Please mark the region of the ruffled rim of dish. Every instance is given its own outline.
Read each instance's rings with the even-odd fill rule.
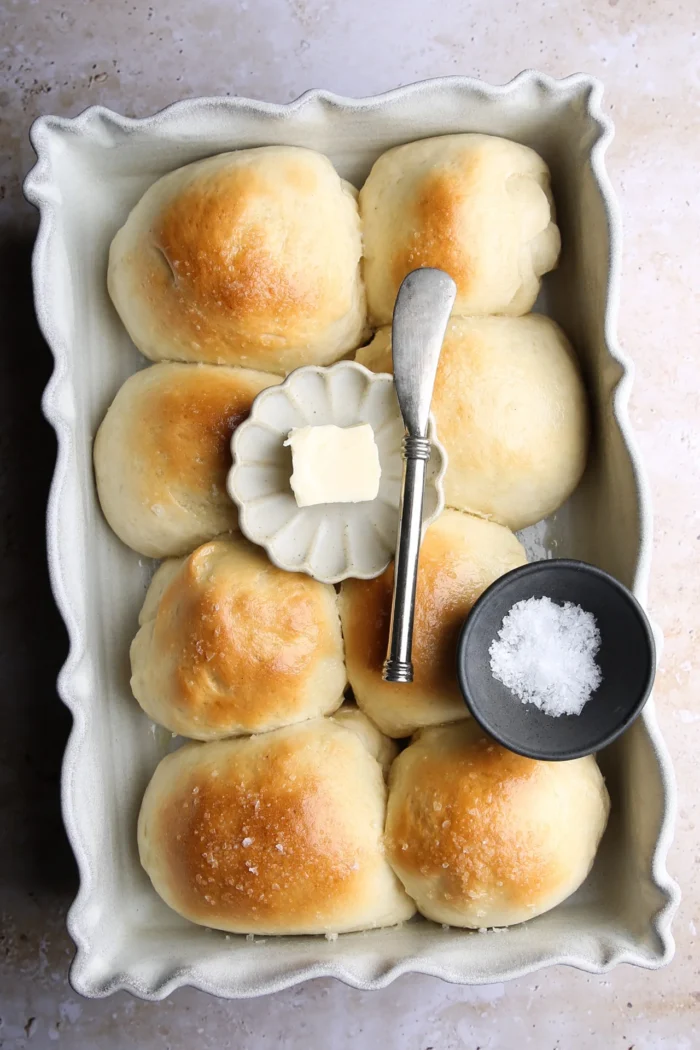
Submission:
[[[205,97],[179,101],[143,119],[123,117],[102,106],[90,107],[75,118],[44,116],[35,121],[29,134],[38,159],[24,183],[25,197],[40,210],[40,224],[33,257],[35,304],[40,326],[55,358],[55,369],[43,395],[43,413],[57,434],[58,454],[47,507],[47,542],[52,590],[69,634],[70,652],[57,680],[58,693],[73,714],[73,725],[64,755],[62,774],[63,821],[80,871],[80,888],[66,921],[78,951],[70,977],[78,993],[104,996],[125,989],[145,999],[160,999],[186,984],[220,995],[246,996],[273,992],[315,977],[335,977],[353,987],[368,989],[385,987],[403,973],[425,973],[453,983],[481,983],[524,975],[544,965],[567,964],[592,973],[603,973],[623,962],[656,969],[670,960],[675,949],[670,925],[680,899],[680,889],[666,869],[676,809],[676,788],[672,765],[650,701],[641,715],[658,761],[665,805],[650,873],[665,902],[652,923],[662,950],[652,954],[618,948],[597,960],[576,953],[541,957],[536,953],[523,964],[480,979],[454,968],[417,956],[381,968],[369,979],[361,978],[349,962],[313,965],[286,971],[254,988],[226,990],[221,983],[199,979],[196,967],[167,972],[146,987],[128,973],[119,973],[99,987],[85,980],[91,954],[86,915],[96,878],[95,866],[83,842],[71,795],[72,783],[82,755],[91,707],[83,664],[87,656],[84,634],[70,595],[58,542],[58,525],[69,479],[69,464],[75,451],[71,426],[70,351],[67,339],[49,312],[44,274],[58,236],[60,201],[53,186],[48,137],[54,133],[100,137],[100,127],[126,135],[133,129],[154,130],[215,107],[287,119],[309,107],[369,111],[410,96],[452,88],[496,102],[533,85],[547,92],[577,91],[586,98],[586,115],[599,126],[600,134],[591,151],[591,164],[605,206],[610,242],[609,274],[605,318],[605,343],[622,372],[614,394],[613,412],[626,445],[636,482],[641,541],[633,592],[645,604],[651,563],[652,519],[650,491],[629,419],[628,406],[633,380],[633,365],[616,340],[622,231],[618,208],[603,160],[613,136],[613,124],[601,111],[603,86],[596,78],[580,73],[558,80],[528,69],[504,85],[492,86],[473,78],[456,76],[424,80],[371,97],[354,99],[314,88],[286,105],[232,97]]]

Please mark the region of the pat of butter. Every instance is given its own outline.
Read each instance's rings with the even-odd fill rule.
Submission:
[[[378,452],[372,428],[369,424],[362,424],[345,428],[332,425],[308,426],[291,430],[285,445],[291,446],[293,467],[290,483],[299,507],[330,503],[354,503],[374,500],[378,494],[381,471]]]

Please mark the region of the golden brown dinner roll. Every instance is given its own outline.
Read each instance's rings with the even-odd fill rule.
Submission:
[[[380,577],[369,580],[349,579],[342,584],[340,604],[349,680],[359,707],[388,735],[397,738],[411,734],[416,728],[466,718],[468,713],[456,679],[456,648],[460,630],[477,597],[498,577],[527,561],[523,547],[511,532],[498,524],[448,509],[427,530],[420,551],[413,642],[414,681],[410,684],[385,683],[381,676],[387,648],[393,579],[393,563]]]
[[[378,728],[354,703],[344,703],[332,716],[333,721],[357,734],[370,754],[379,762],[386,780],[388,776],[391,765],[399,750],[398,744],[392,739],[381,732]]]
[[[560,245],[559,231],[554,222],[549,171],[542,158],[531,149],[508,140],[477,134],[457,134],[417,141],[391,149],[377,159],[360,194],[364,244],[364,270],[370,316],[375,325],[391,321],[397,291],[405,275],[419,267],[437,267],[447,271],[458,284],[454,312],[462,315],[523,314],[531,309],[539,290],[541,276],[556,266]]]
[[[198,924],[239,933],[280,934],[336,933],[396,924],[411,917],[416,910],[385,859],[382,838],[387,795],[379,765],[366,750],[358,736],[328,719],[320,719],[250,738],[184,746],[161,761],[145,793],[138,824],[140,860],[161,897],[172,909]]]
[[[609,815],[609,797],[594,756],[566,762],[537,762],[517,755],[496,744],[472,722],[421,731],[414,743],[401,753],[392,766],[386,830],[387,853],[391,863],[423,915],[438,922],[473,928],[514,925],[555,907],[581,885],[590,870]]]
[[[515,530],[537,522],[557,509],[576,488],[585,467],[588,443],[588,412],[586,394],[572,349],[562,330],[549,318],[534,314],[519,318],[453,318],[448,327],[441,354],[432,403],[439,436],[449,455],[444,494],[448,505],[491,518]],[[357,352],[357,360],[376,372],[391,371],[391,329],[380,328],[371,344]]]
[[[156,722],[176,733],[202,740],[260,732],[332,712],[340,706],[346,681],[342,639],[335,590],[305,575],[286,572],[271,565],[262,550],[236,535],[206,543],[185,559],[164,562],[151,583],[139,620],[141,626],[131,646],[132,692],[147,714]]]
[[[109,409],[95,439],[94,458],[98,495],[107,521],[122,541],[141,554],[157,558],[186,554],[205,541],[237,527],[237,511],[226,491],[226,477],[231,464],[230,438],[234,430],[247,415],[255,397],[263,389],[280,381],[276,376],[244,369],[202,365],[163,363],[138,371],[123,384]]]
[[[365,295],[360,273],[361,235],[355,189],[339,178],[329,159],[311,150],[287,146],[271,146],[220,155],[183,167],[161,178],[147,190],[113,240],[109,258],[108,283],[110,295],[134,343],[149,358],[237,365],[283,374],[302,364],[328,364],[359,345],[365,329]]]

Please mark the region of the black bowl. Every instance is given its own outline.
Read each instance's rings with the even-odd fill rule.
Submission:
[[[508,749],[534,759],[569,760],[595,752],[615,740],[639,715],[651,691],[655,673],[655,644],[648,619],[635,597],[619,581],[597,567],[574,560],[557,559],[529,564],[501,576],[478,598],[462,630],[458,646],[457,671],[462,694],[474,718],[489,734]],[[489,649],[511,607],[518,601],[546,596],[556,603],[571,602],[594,614],[602,641],[596,658],[603,680],[579,715],[551,716],[540,711],[534,704],[521,702],[508,688],[491,675]]]

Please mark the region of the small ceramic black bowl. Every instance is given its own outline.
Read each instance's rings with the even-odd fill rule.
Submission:
[[[536,760],[570,760],[598,751],[618,737],[639,715],[651,691],[655,673],[655,645],[650,623],[634,595],[617,580],[597,567],[576,560],[556,559],[529,564],[501,576],[478,598],[462,630],[458,646],[457,669],[461,690],[473,717],[489,734],[508,749]],[[531,703],[523,703],[491,673],[489,649],[500,630],[505,616],[517,601],[548,596],[555,603],[571,602],[594,615],[602,639],[596,660],[602,674],[602,682],[578,715],[549,716]]]

